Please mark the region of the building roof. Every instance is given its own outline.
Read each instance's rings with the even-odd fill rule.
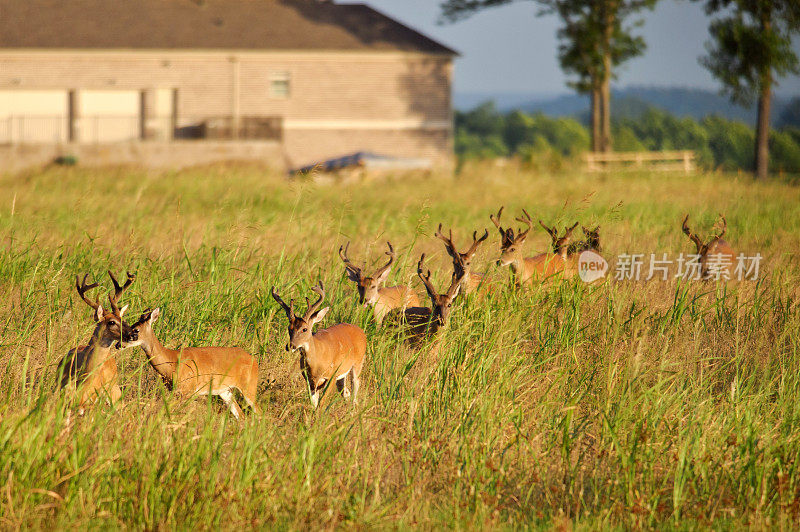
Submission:
[[[337,4],[331,1],[311,0],[0,0],[0,48],[32,49],[191,49],[402,51],[455,55],[456,52],[364,4]]]

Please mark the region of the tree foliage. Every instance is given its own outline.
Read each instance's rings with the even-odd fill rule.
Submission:
[[[456,112],[456,152],[460,159],[481,159],[512,156],[531,163],[545,161],[550,167],[552,162],[573,158],[590,148],[590,130],[575,118],[553,118],[540,113],[530,114],[517,110],[506,114],[498,111],[493,104],[487,103],[467,112]],[[713,115],[700,120],[688,117],[678,117],[668,112],[651,107],[639,114],[614,121],[613,130],[618,151],[694,150],[697,154],[699,164],[708,169],[736,170],[753,168],[754,162],[753,144],[756,137],[753,128],[744,123]],[[800,128],[788,127],[771,132],[771,148],[773,155],[773,165],[776,170],[794,173],[800,172]]]
[[[792,47],[792,35],[800,31],[800,3],[796,0],[705,0],[705,9],[708,14],[725,13],[712,22],[709,29],[711,39],[706,45],[708,54],[700,58],[701,64],[722,83],[723,90],[735,102],[746,106],[751,105],[762,90],[766,74],[771,74],[770,80],[798,73],[798,58]]]

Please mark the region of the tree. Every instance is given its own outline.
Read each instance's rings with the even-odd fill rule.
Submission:
[[[591,111],[592,149],[596,151],[611,151],[610,81],[614,78],[615,68],[624,62],[642,53],[646,47],[642,37],[632,35],[632,30],[641,22],[625,25],[630,16],[644,8],[652,8],[658,0],[535,0],[543,8],[538,15],[557,14],[564,24],[559,31],[559,58],[562,70],[578,78],[568,84],[579,92],[590,96]],[[453,21],[465,18],[484,9],[508,4],[517,0],[446,0],[441,4],[442,16],[445,20]]]
[[[769,135],[772,88],[777,84],[777,79],[791,73],[798,73],[798,57],[792,49],[791,37],[800,31],[800,2],[796,0],[699,0],[704,2],[707,14],[724,13],[721,17],[713,21],[709,28],[711,40],[707,45],[708,55],[701,57],[700,61],[723,86],[723,92],[728,94],[734,103],[749,106],[757,99],[756,139],[755,144],[755,178],[759,179],[767,177],[769,160]]]

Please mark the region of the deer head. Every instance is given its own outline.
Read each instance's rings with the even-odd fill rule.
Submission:
[[[97,298],[93,301],[87,296],[88,292],[99,285],[98,283],[88,283],[88,274],[85,274],[83,280],[76,276],[76,288],[83,301],[93,309],[96,326],[93,336],[99,339],[104,346],[109,346],[116,342],[118,346],[123,334],[130,334],[130,326],[123,320],[123,316],[128,307],[126,304],[121,310],[118,306],[119,297],[135,280],[135,274],[128,273],[124,286],[119,285],[110,270],[108,273],[114,285],[114,292],[108,295],[110,307],[109,311],[104,309]]]
[[[389,258],[388,262],[371,276],[366,276],[359,267],[355,266],[347,257],[347,253],[349,246],[349,241],[344,248],[340,246],[339,251],[339,255],[345,266],[348,278],[356,284],[359,295],[359,303],[365,305],[374,305],[378,299],[379,295],[378,292],[380,287],[387,279],[392,265],[396,257],[391,243],[387,241],[388,250],[386,254]]]
[[[286,351],[295,351],[300,350],[308,353],[313,334],[312,329],[317,323],[323,319],[330,309],[330,307],[319,309],[325,296],[324,288],[321,279],[318,286],[314,286],[310,289],[319,296],[318,300],[312,304],[306,296],[307,309],[301,318],[294,313],[294,300],[292,299],[288,305],[283,301],[273,286],[271,292],[274,299],[284,310],[289,321],[288,331],[289,333],[289,341],[286,346]]]
[[[500,224],[500,218],[504,207],[501,207],[496,216],[490,215],[490,219],[497,228],[501,235],[501,255],[497,261],[497,265],[505,266],[522,259],[521,249],[522,245],[526,239],[532,227],[532,220],[527,211],[523,209],[524,217],[517,217],[516,220],[527,225],[528,228],[524,231],[518,229],[515,235],[513,228],[508,228],[504,230]]]
[[[452,276],[450,285],[444,294],[439,294],[433,285],[430,279],[431,274],[430,270],[423,272],[423,265],[426,254],[422,254],[417,266],[417,274],[424,285],[431,300],[432,307],[431,309],[433,318],[442,326],[446,323],[450,313],[453,299],[457,296],[463,276],[454,272]]]
[[[686,214],[682,223],[682,230],[695,245],[697,254],[700,258],[701,264],[704,264],[702,271],[703,276],[707,274],[705,263],[709,255],[714,255],[718,253],[733,254],[733,252],[723,238],[726,232],[727,224],[725,217],[719,213],[720,223],[720,232],[712,237],[705,243],[697,234],[692,232],[688,225],[689,214]]]
[[[475,255],[479,244],[488,238],[488,231],[486,231],[482,237],[477,238],[477,231],[473,232],[473,241],[470,247],[463,253],[459,252],[453,240],[452,230],[449,230],[447,237],[442,232],[442,224],[440,223],[436,232],[435,236],[444,242],[446,249],[452,260],[455,273],[459,276],[464,276],[469,275],[471,268],[471,262]]]
[[[592,229],[588,229],[582,225],[581,227],[585,237],[585,241],[588,247],[588,249],[593,250],[600,252],[602,251],[600,240],[599,231],[600,227],[599,225]]]
[[[570,227],[566,226],[563,236],[559,237],[558,232],[556,227],[549,227],[539,220],[539,224],[551,237],[553,253],[561,256],[564,260],[568,253],[569,243],[571,239],[571,234],[578,225],[578,221]]]

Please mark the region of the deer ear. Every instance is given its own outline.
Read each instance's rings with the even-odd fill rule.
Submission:
[[[154,323],[158,318],[160,314],[160,310],[159,308],[155,308],[151,313],[149,319],[147,320],[151,323]]]
[[[355,283],[359,283],[360,281],[360,277],[359,273],[349,268],[346,268],[346,274],[349,279],[353,282]]]
[[[376,279],[379,283],[384,283],[387,279],[390,273],[390,272],[389,268],[387,270],[381,273]]]
[[[103,311],[102,305],[98,305],[96,311],[95,318],[97,322],[99,322],[103,320],[104,314],[104,309]]]
[[[122,317],[128,308],[129,306],[130,305],[126,305],[122,307],[119,312],[119,317],[122,318]]]
[[[310,326],[312,326],[323,319],[330,309],[330,307],[325,307],[320,310],[316,312],[311,316],[310,321]]]

